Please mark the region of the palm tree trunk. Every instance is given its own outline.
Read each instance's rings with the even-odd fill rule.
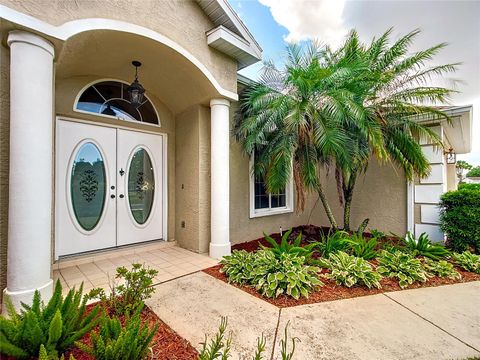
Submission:
[[[336,230],[338,229],[338,226],[334,216],[327,199],[321,184],[318,184],[318,186],[317,191],[320,199],[323,205],[324,209],[333,229]]]
[[[350,226],[351,206],[353,198],[353,194],[356,180],[356,176],[357,176],[355,172],[351,172],[353,173],[350,175],[348,183],[343,185],[344,201],[344,230],[347,231],[351,231]]]

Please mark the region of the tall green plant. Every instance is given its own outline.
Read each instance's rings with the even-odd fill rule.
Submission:
[[[283,253],[294,254],[298,255],[303,256],[308,260],[312,257],[316,244],[310,244],[303,246],[301,246],[302,235],[301,231],[291,244],[288,240],[293,229],[292,227],[291,229],[284,233],[281,239],[280,244],[273,238],[265,233],[264,234],[265,240],[271,245],[271,249],[260,244],[260,246],[263,250],[267,250],[272,251],[276,258],[280,258]]]
[[[22,303],[21,313],[17,313],[7,296],[6,303],[6,308],[9,318],[0,317],[0,353],[20,359],[25,359],[38,356],[40,352],[45,353],[52,358],[57,357],[76,341],[80,339],[99,323],[98,313],[100,308],[97,306],[87,313],[86,306],[87,297],[82,297],[83,283],[78,290],[71,289],[63,299],[61,283],[57,280],[53,295],[46,306],[42,303],[39,291],[35,291],[31,306]]]
[[[440,138],[427,126],[422,124],[417,120],[437,118],[449,119],[447,115],[433,105],[437,103],[444,103],[452,93],[452,89],[430,85],[431,76],[444,76],[456,70],[459,64],[426,65],[447,45],[443,43],[414,53],[409,49],[421,30],[415,30],[401,37],[393,43],[390,42],[392,29],[367,44],[361,42],[355,30],[351,31],[342,47],[329,55],[332,63],[356,64],[361,71],[356,72],[351,80],[358,84],[355,88],[356,108],[356,117],[345,117],[343,126],[351,143],[351,162],[336,161],[339,194],[344,210],[344,229],[350,230],[350,218],[351,204],[356,183],[358,179],[366,170],[371,159],[375,158],[382,162],[389,162],[403,169],[407,179],[412,180],[414,176],[427,177],[430,171],[430,166],[418,143],[420,138],[427,139],[438,146],[442,146]]]

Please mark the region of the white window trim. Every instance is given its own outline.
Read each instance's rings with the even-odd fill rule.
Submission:
[[[249,170],[250,194],[249,198],[250,208],[250,218],[256,218],[260,217],[277,215],[281,214],[292,213],[294,208],[293,187],[293,174],[291,175],[289,180],[285,187],[286,199],[286,206],[284,207],[261,209],[255,209],[255,179],[253,171],[254,161],[254,156],[252,155],[249,162]]]

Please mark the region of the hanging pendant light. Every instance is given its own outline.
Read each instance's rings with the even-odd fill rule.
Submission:
[[[139,107],[142,103],[145,90],[142,85],[138,82],[138,67],[142,66],[141,62],[137,61],[132,61],[132,65],[135,66],[135,79],[132,83],[127,89],[127,90],[129,94],[131,104],[135,107]]]

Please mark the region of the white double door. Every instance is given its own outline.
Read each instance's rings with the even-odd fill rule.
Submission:
[[[163,140],[163,136],[62,120],[57,120],[56,145],[56,257],[164,238],[163,203],[164,199]]]

